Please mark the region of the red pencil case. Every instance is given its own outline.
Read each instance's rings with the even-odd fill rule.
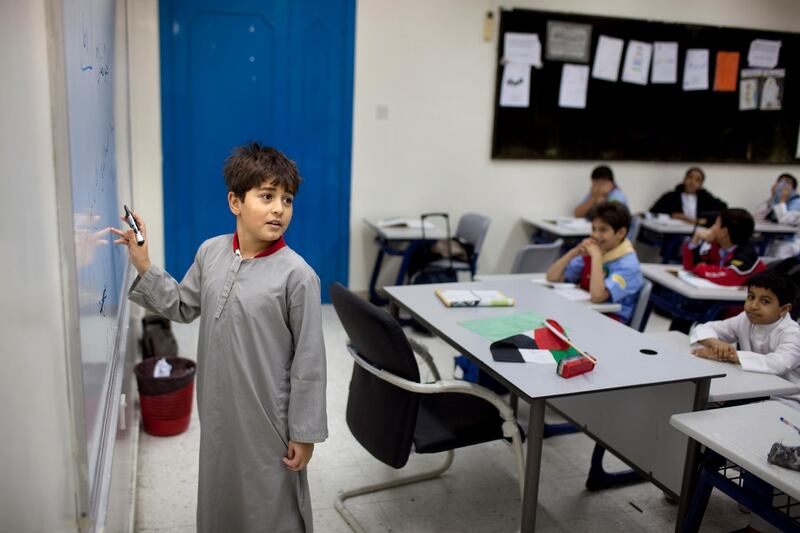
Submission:
[[[564,378],[569,378],[589,372],[595,367],[595,363],[586,357],[580,356],[571,357],[562,359],[558,362],[556,370],[558,375]]]

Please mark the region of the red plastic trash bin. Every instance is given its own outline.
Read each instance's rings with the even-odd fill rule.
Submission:
[[[169,377],[154,378],[152,373],[159,358],[155,357],[143,361],[137,364],[134,369],[137,379],[144,430],[151,435],[160,436],[172,436],[183,432],[189,427],[193,398],[194,378],[196,370],[196,364],[191,360],[180,358],[168,358],[167,361],[173,366]]]

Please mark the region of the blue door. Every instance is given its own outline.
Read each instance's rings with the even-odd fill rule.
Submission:
[[[233,147],[255,140],[279,149],[298,164],[303,181],[296,199],[294,217],[286,235],[287,243],[305,258],[321,277],[324,299],[331,281],[347,281],[353,62],[355,0],[161,0],[160,10],[166,267],[179,280],[191,264],[198,246],[207,238],[235,230],[234,219],[227,206],[227,193],[222,176],[223,163]]]

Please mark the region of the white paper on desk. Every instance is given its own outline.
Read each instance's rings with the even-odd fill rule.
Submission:
[[[709,90],[709,76],[708,72],[709,66],[709,49],[687,49],[683,78],[683,91],[700,90]]]
[[[572,301],[588,301],[592,299],[590,293],[578,287],[573,286],[569,288],[561,288],[555,289],[556,294],[565,298]]]
[[[592,78],[615,82],[618,80],[618,76],[624,42],[624,40],[603,35],[599,35],[594,61],[592,67]]]
[[[646,86],[648,79],[653,48],[653,44],[633,40],[628,42],[622,74],[622,81]]]
[[[561,227],[578,230],[586,230],[591,231],[591,222],[583,218],[565,217],[561,217],[556,219],[556,225]]]
[[[561,282],[550,282],[545,279],[547,278],[541,278],[537,279],[532,279],[531,282],[534,283],[547,286],[553,289],[565,289],[574,288],[577,286],[573,283]]]
[[[691,285],[696,288],[705,289],[719,289],[735,291],[741,290],[741,287],[737,286],[726,286],[715,283],[707,279],[699,277],[690,272],[683,270],[678,270],[677,275],[679,279]]]
[[[542,68],[541,53],[541,43],[538,34],[534,33],[526,33],[506,32],[504,35],[504,55],[503,59],[505,63],[533,66],[537,68]]]
[[[530,83],[530,73],[531,69],[530,65],[525,65],[508,63],[503,66],[503,73],[501,83],[500,101],[499,103],[500,107],[508,107],[525,108],[529,107]]]
[[[519,352],[526,363],[551,364],[555,364],[555,361],[550,350],[532,349],[520,349]]]
[[[582,109],[586,109],[586,101],[588,85],[589,71],[589,67],[584,65],[564,64],[562,70],[559,94],[559,107]]]
[[[656,84],[662,84],[677,83],[678,46],[678,42],[666,42],[658,41],[654,43],[651,79],[651,83]]]
[[[780,49],[782,45],[781,41],[773,40],[756,39],[751,42],[748,53],[748,64],[750,67],[773,68],[778,64]]]

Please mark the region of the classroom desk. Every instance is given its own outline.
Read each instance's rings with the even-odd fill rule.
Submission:
[[[564,244],[562,249],[569,249],[591,234],[591,226],[589,222],[578,227],[558,223],[559,220],[565,221],[586,220],[572,217],[537,218],[524,216],[522,218],[523,222],[531,226],[535,229],[531,240],[534,242],[551,242],[560,238],[564,240]]]
[[[497,280],[513,280],[517,279],[524,280],[528,280],[534,283],[537,281],[545,281],[545,273],[523,273],[519,274],[480,275],[474,277],[475,281],[487,281],[491,282]],[[587,306],[593,310],[602,313],[614,313],[619,312],[622,308],[621,304],[611,302],[597,303],[593,303],[588,300],[577,301],[578,304]],[[584,292],[588,295],[588,292],[584,291],[576,286],[577,290]],[[558,289],[551,289],[557,294],[559,294]]]
[[[767,456],[773,442],[782,442],[788,446],[800,446],[800,435],[794,430],[779,421],[781,415],[796,425],[800,425],[800,412],[778,401],[768,401],[726,408],[672,415],[671,424],[692,439],[707,447],[701,473],[701,482],[692,501],[692,508],[687,518],[685,531],[697,531],[713,485],[732,497],[750,507],[765,518],[763,509],[771,509],[773,500],[772,486],[796,500],[800,500],[800,472],[791,470],[768,463]],[[768,484],[766,491],[760,490],[754,492],[750,486],[737,483],[748,474],[742,473],[731,479],[731,475],[721,475],[719,470],[727,468],[722,458],[729,460],[757,478],[751,485],[759,486],[758,481]],[[787,522],[772,524],[784,530],[798,529],[798,523],[784,518]]]
[[[674,317],[703,322],[714,320],[722,309],[734,304],[743,304],[747,293],[744,288],[733,289],[725,288],[696,288],[677,277],[677,272],[681,270],[681,266],[649,263],[644,263],[639,266],[644,277],[653,282],[654,288],[650,297],[651,302],[669,311]],[[705,310],[701,312],[686,310],[683,306],[689,302],[705,304]]]
[[[404,283],[408,267],[408,263],[412,253],[421,244],[447,238],[446,230],[435,225],[434,229],[425,231],[425,238],[423,242],[421,229],[405,227],[381,227],[376,219],[364,219],[363,221],[375,234],[374,240],[378,246],[378,250],[372,272],[369,285],[369,301],[380,306],[388,302],[379,295],[376,287],[378,278],[385,255],[402,257],[401,265],[395,280],[396,286]]]
[[[676,219],[665,221],[654,218],[648,219],[644,217],[638,240],[645,242],[661,244],[661,254],[662,262],[667,263],[677,256],[681,245],[685,237],[691,236],[696,226]],[[778,224],[766,221],[755,221],[755,234],[760,235],[756,242],[759,255],[764,255],[767,246],[772,239],[796,235],[798,227],[784,224]]]
[[[675,413],[703,409],[707,402],[710,379],[724,375],[714,365],[658,341],[645,338],[642,334],[610,318],[561,297],[551,290],[522,279],[432,285],[410,285],[385,288],[393,305],[404,310],[519,396],[530,404],[521,528],[523,533],[534,531],[538,493],[545,406],[546,400],[560,398],[563,402],[578,398],[591,405],[598,396],[614,408],[598,415],[594,411],[584,416],[580,409],[569,411],[569,419],[611,451],[649,475],[644,476],[674,494],[690,495],[695,484],[699,447],[691,445],[677,450],[671,438],[657,438],[669,429],[669,416]],[[598,359],[597,367],[591,372],[571,379],[559,378],[553,365],[503,363],[492,360],[489,341],[457,324],[465,320],[512,315],[524,311],[534,312],[557,320],[569,331],[571,339]],[[502,308],[446,308],[433,293],[436,288],[499,290],[517,299],[517,306]],[[662,455],[684,457],[684,473],[658,471]],[[648,388],[647,401],[631,402],[627,396],[641,386]],[[639,435],[654,439],[651,445],[641,447]],[[640,348],[656,349],[658,355],[643,355]]]
[[[800,393],[800,385],[795,384],[779,376],[775,375],[744,371],[739,365],[710,360],[709,362],[727,375],[711,381],[708,399],[709,403],[714,403],[735,400],[747,400],[757,398],[795,394]],[[689,353],[690,349],[689,336],[679,331],[665,331],[645,333],[645,337],[657,340],[664,344],[673,347],[677,351],[683,350]]]

